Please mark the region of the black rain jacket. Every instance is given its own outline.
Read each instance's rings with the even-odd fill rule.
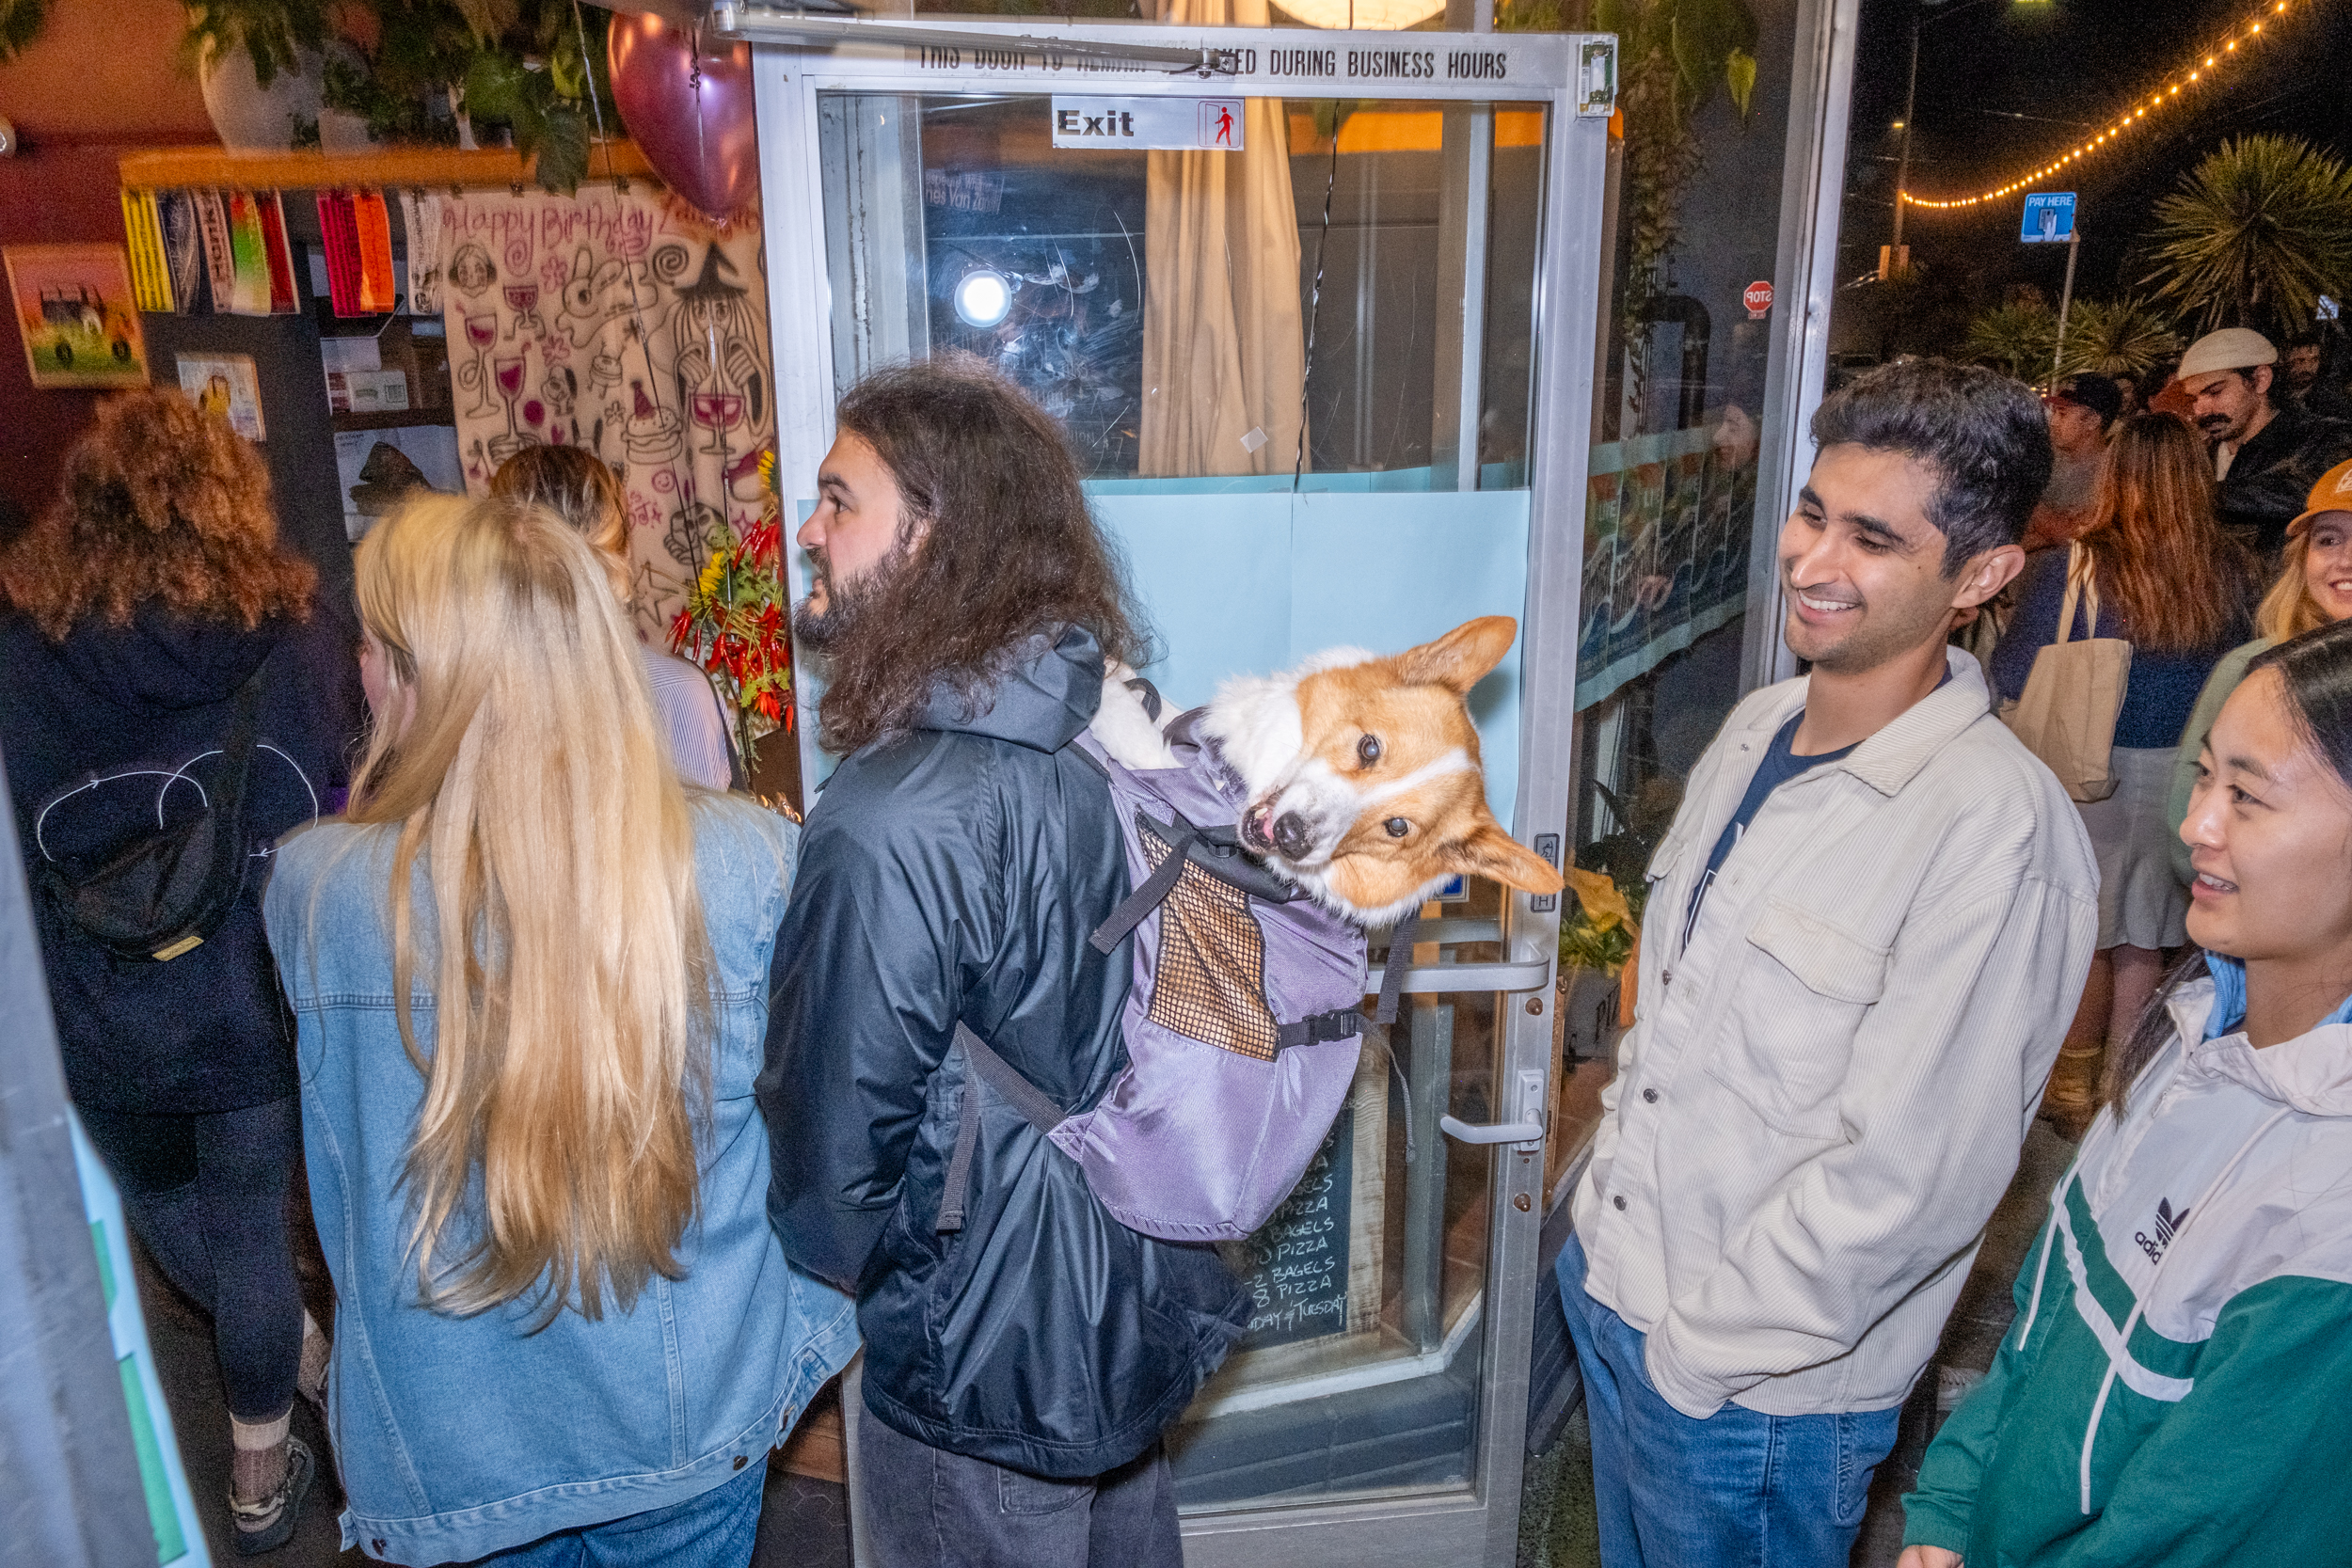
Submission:
[[[1096,1476],[1145,1452],[1222,1360],[1246,1317],[1247,1300],[1213,1248],[1157,1241],[1120,1226],[1094,1198],[1079,1168],[993,1092],[985,1097],[963,1228],[936,1229],[967,1076],[952,1033],[961,1020],[1066,1111],[1092,1105],[1127,1060],[1119,1021],[1131,980],[1131,946],[1098,955],[1087,938],[1130,889],[1108,784],[1071,742],[1097,709],[1104,665],[1091,635],[1069,630],[1051,647],[1041,635],[972,712],[949,690],[937,691],[912,733],[876,742],[843,761],[810,812],[773,960],[766,1068],[756,1086],[773,1147],[771,1214],[788,1257],[812,1272],[856,1289],[866,1350],[865,1400],[875,1417],[926,1445],[1057,1480]]]
[[[2216,504],[2223,530],[2258,555],[2264,572],[2275,567],[2291,521],[2304,511],[2312,489],[2329,467],[2352,455],[2352,429],[2291,405],[2279,408],[2264,428],[2240,447],[2219,486]]]

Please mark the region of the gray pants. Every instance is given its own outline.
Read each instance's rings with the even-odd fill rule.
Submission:
[[[940,1450],[901,1434],[867,1410],[857,1424],[859,1505],[866,1540],[877,1568],[1182,1568],[1183,1558],[1171,1477],[1160,1445],[1118,1469],[1081,1481],[1043,1480],[982,1460]]]

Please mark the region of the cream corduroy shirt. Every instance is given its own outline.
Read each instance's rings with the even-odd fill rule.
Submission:
[[[1987,685],[1970,655],[1948,650],[1950,679],[1851,752],[1776,788],[1723,864],[1684,943],[1684,914],[1694,884],[1778,729],[1806,700],[1804,677],[1755,692],[1736,708],[1692,774],[1675,825],[1652,861],[1637,1005],[1574,1210],[1591,1295],[1647,1335],[1646,1368],[1661,1397],[1699,1418],[1728,1402],[1775,1416],[1865,1411],[1900,1403],[1931,1353],[2016,1157],[2077,1000],[2096,942],[2098,872],[2077,812],[2047,769],[1990,713]]]

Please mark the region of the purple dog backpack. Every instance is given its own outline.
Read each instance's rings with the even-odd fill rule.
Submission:
[[[1187,1243],[1246,1238],[1261,1227],[1295,1188],[1343,1105],[1360,1058],[1367,945],[1364,930],[1278,879],[1240,850],[1234,830],[1247,800],[1241,781],[1196,731],[1199,708],[1173,721],[1166,736],[1184,765],[1167,769],[1131,770],[1108,756],[1090,731],[1073,743],[1108,777],[1135,891],[1089,938],[1104,955],[1134,931],[1134,981],[1121,1021],[1130,1060],[1093,1106],[1072,1114],[1054,1103],[962,1023],[955,1033],[971,1069],[938,1229],[961,1228],[977,1126],[977,1086],[983,1082],[1081,1166],[1091,1190],[1120,1222],[1146,1235]],[[1401,927],[1391,943],[1376,1019],[1391,1022],[1413,932]]]

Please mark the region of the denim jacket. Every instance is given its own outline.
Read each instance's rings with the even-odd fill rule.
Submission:
[[[760,1463],[857,1344],[851,1301],[787,1262],[765,1214],[771,1146],[751,1093],[766,1029],[770,963],[799,842],[793,824],[744,802],[707,797],[694,805],[697,880],[715,962],[716,1053],[698,1212],[678,1247],[684,1278],[653,1277],[628,1312],[608,1302],[599,1323],[568,1309],[534,1335],[530,1299],[463,1319],[421,1306],[410,1236],[414,1210],[400,1181],[424,1085],[396,1027],[386,894],[395,830],[326,822],[283,843],[264,903],[269,940],[297,1020],[307,1164],[314,1215],[338,1291],[328,1418],[348,1506],[342,1517],[343,1546],[409,1565],[469,1560],[548,1535],[686,1501]],[[418,993],[412,1013],[421,1047],[431,1050],[432,998]]]

